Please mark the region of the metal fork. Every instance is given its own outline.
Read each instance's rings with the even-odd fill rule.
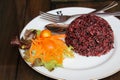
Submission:
[[[51,31],[55,33],[65,33],[67,28],[68,28],[69,24],[63,24],[55,23],[52,23],[48,24],[44,27]],[[119,12],[105,13],[97,13],[97,15],[103,15],[101,16],[105,15],[109,15],[120,16],[120,10]]]
[[[70,15],[72,16],[64,15],[56,15],[48,13],[47,13],[40,11],[40,18],[50,21],[57,23],[65,22],[66,21],[70,18],[74,16],[78,16],[83,14]],[[98,13],[99,15],[99,12],[104,11],[105,11],[114,7],[118,5],[119,4],[115,1],[111,2],[110,4],[103,8],[99,10],[95,10],[95,11],[88,13],[91,14],[97,14]]]

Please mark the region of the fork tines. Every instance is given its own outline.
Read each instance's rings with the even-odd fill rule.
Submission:
[[[47,13],[40,11],[40,18],[50,21],[55,22],[60,22],[59,16],[58,15],[54,15],[49,13]]]

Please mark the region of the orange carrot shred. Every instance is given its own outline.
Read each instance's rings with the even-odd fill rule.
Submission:
[[[64,43],[65,42],[61,40],[61,38],[65,38],[67,36],[65,34],[62,34],[58,35],[52,35],[48,37],[41,37],[37,36],[36,39],[32,40],[32,42],[31,46],[29,50],[30,55],[31,63],[33,63],[35,59],[32,58],[39,58],[44,61],[47,62],[51,60],[55,60],[59,63],[62,64],[64,57],[64,50],[67,49],[67,45]]]

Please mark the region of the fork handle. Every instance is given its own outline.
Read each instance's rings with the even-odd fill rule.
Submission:
[[[89,13],[87,14],[92,14],[104,16],[110,16],[111,15],[116,16],[120,16],[120,11],[116,12],[112,12],[100,13]],[[71,15],[71,17],[80,16],[81,15],[85,15],[83,14],[74,14],[76,15]],[[68,17],[70,17],[69,15]]]
[[[120,16],[120,11],[116,12],[112,12],[100,13],[94,13],[97,15],[107,16],[111,15],[116,16]]]
[[[96,10],[89,13],[90,14],[103,15],[108,15],[108,13],[103,14],[99,12],[103,11],[103,12],[112,8],[118,5],[119,4],[115,1],[114,1],[105,7],[100,9],[96,9]],[[69,19],[70,17],[79,16],[83,14],[74,14],[76,15],[72,15],[70,16],[66,15],[66,18]],[[119,14],[112,14],[114,13],[111,14],[110,12],[109,16],[110,14],[115,16],[119,16]],[[88,13],[87,12],[87,14],[88,14]]]
[[[118,5],[119,4],[115,1],[113,1],[113,2],[106,6],[106,7],[99,9],[96,10],[91,12],[92,13],[98,13],[99,12],[108,10]]]

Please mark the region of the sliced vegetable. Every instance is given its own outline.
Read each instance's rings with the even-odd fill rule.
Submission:
[[[72,57],[74,56],[72,51],[67,46],[61,38],[65,38],[65,34],[60,35],[56,35],[50,34],[52,33],[48,30],[43,30],[42,32],[41,30],[40,36],[36,37],[36,39],[33,39],[32,42],[31,46],[29,50],[30,56],[29,58],[31,63],[33,64],[36,63],[36,59],[41,59],[41,62],[43,62],[43,64],[47,69],[51,71],[52,70],[59,65],[60,66],[61,66],[65,57]]]
[[[43,66],[50,71],[54,70],[54,68],[58,67],[62,67],[62,65],[64,58],[69,57],[74,57],[72,50],[70,47],[68,47],[62,39],[64,39],[66,37],[65,34],[59,34],[61,35],[56,34],[52,34],[49,30],[46,30],[46,29],[42,31],[38,30],[31,29],[26,31],[24,36],[21,40],[16,37],[14,41],[13,39],[13,43],[12,41],[11,44],[15,44],[19,46],[20,48],[25,50],[24,54],[25,54],[24,58],[27,62],[31,63],[32,66]]]
[[[52,35],[51,31],[48,30],[48,29],[44,29],[46,30],[41,31],[40,37],[50,37]]]

